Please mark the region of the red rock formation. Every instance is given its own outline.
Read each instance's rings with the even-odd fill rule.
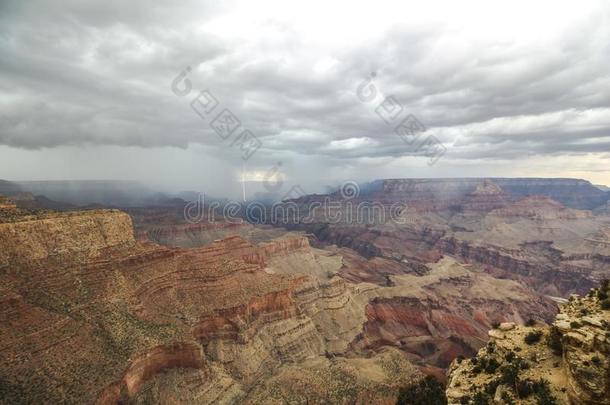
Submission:
[[[201,347],[192,343],[185,343],[181,342],[168,345],[164,345],[155,347],[134,359],[124,373],[121,379],[117,382],[112,384],[100,393],[96,402],[99,405],[113,405],[127,401],[135,395],[144,383],[159,373],[172,368],[203,368],[205,363]]]
[[[272,320],[287,319],[296,315],[297,311],[291,296],[294,289],[301,281],[296,279],[292,288],[277,292],[273,292],[259,297],[253,297],[245,304],[236,307],[224,308],[217,310],[214,314],[203,317],[193,329],[193,336],[205,345],[211,340],[220,338],[225,339],[239,340],[242,332],[246,331],[252,325],[258,321],[263,320],[267,322]]]
[[[366,308],[367,321],[364,326],[362,336],[353,343],[353,347],[376,348],[386,345],[394,345],[409,353],[415,360],[424,360],[428,364],[444,368],[458,355],[471,356],[487,341],[487,333],[492,321],[507,320],[520,321],[524,318],[535,317],[551,320],[556,312],[554,306],[550,301],[530,302],[515,302],[478,300],[474,297],[466,298],[462,300],[445,301],[432,298],[423,300],[411,297],[379,298],[372,300]],[[457,286],[461,281],[455,280]],[[441,288],[451,288],[449,285]]]

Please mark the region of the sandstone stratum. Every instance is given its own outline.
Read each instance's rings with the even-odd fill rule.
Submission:
[[[495,320],[521,322],[530,317],[548,321],[555,312],[555,304],[513,281],[500,280],[468,268],[449,257],[438,258],[418,267],[387,259],[368,259],[348,248],[313,248],[307,235],[263,227],[252,233],[238,227],[232,235],[190,248],[163,246],[144,238],[136,240],[130,215],[117,210],[95,210],[70,212],[34,211],[11,208],[0,225],[0,279],[1,283],[0,326],[2,361],[0,368],[1,403],[280,403],[395,402],[399,390],[421,380],[426,373],[439,376],[456,355],[472,355],[488,340],[485,332]],[[358,274],[373,274],[381,269],[388,269],[381,279],[359,280]]]

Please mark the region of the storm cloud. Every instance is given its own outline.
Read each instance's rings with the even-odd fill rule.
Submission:
[[[305,2],[93,1],[33,1],[3,1],[0,6],[0,160],[6,164],[1,177],[29,177],[30,173],[18,175],[14,151],[34,157],[52,173],[55,157],[44,163],[45,155],[100,148],[135,148],[153,151],[156,158],[171,149],[165,164],[183,168],[182,176],[196,177],[184,162],[194,155],[238,169],[244,166],[239,151],[215,132],[189,105],[200,90],[207,90],[260,140],[260,147],[246,165],[253,170],[263,170],[281,161],[293,181],[323,184],[346,174],[349,178],[511,174],[510,167],[519,169],[514,175],[537,175],[542,167],[550,173],[580,175],[598,182],[610,181],[607,153],[610,145],[610,5],[603,1],[562,2],[558,1],[492,3],[482,1],[448,2]],[[387,124],[375,111],[387,95],[401,104],[401,116],[412,114],[447,148],[444,157],[432,168],[426,164],[425,150],[416,150],[393,132],[397,123]],[[183,98],[172,93],[171,82],[188,66],[192,91]],[[93,157],[84,172],[93,177],[120,177],[120,172],[106,171],[104,161]],[[370,77],[378,95],[374,101],[364,102],[357,97],[358,86]],[[499,169],[498,162],[511,162]],[[146,152],[136,154],[146,161]]]

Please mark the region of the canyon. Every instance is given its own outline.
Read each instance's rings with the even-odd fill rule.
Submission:
[[[553,324],[561,300],[573,293],[585,294],[610,274],[610,217],[596,208],[605,193],[578,180],[469,179],[436,181],[403,179],[375,182],[352,199],[337,193],[307,196],[281,203],[299,207],[298,218],[283,218],[282,224],[203,218],[195,224],[185,219],[185,201],[138,207],[55,211],[6,199],[0,200],[0,353],[0,403],[389,403],[395,403],[399,392],[430,375],[456,388],[456,359],[475,357],[496,337],[495,324]],[[396,203],[405,205],[395,216],[354,223],[346,210],[355,202],[379,203],[387,214]],[[333,211],[343,213],[341,221],[329,221],[323,212],[312,212],[311,202],[331,202]],[[586,398],[585,389],[575,386],[570,398]],[[450,399],[464,396],[448,391]]]

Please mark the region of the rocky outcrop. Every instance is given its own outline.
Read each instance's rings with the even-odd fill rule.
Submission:
[[[552,325],[531,323],[527,326],[517,326],[513,323],[500,324],[497,328],[489,331],[490,342],[472,359],[458,359],[451,364],[448,374],[447,396],[450,404],[469,403],[530,403],[533,398],[539,403],[574,404],[609,404],[610,374],[610,301],[606,298],[610,290],[607,283],[603,283],[599,289],[593,289],[587,297],[581,298],[574,296],[562,308]]]
[[[553,327],[561,337],[562,349],[562,357],[567,379],[567,393],[572,404],[609,404],[608,392],[610,392],[610,301],[606,298],[602,301],[599,297],[607,297],[610,292],[610,288],[605,284],[586,298],[573,298],[562,308],[562,312],[557,317]],[[601,291],[605,291],[602,296]]]

